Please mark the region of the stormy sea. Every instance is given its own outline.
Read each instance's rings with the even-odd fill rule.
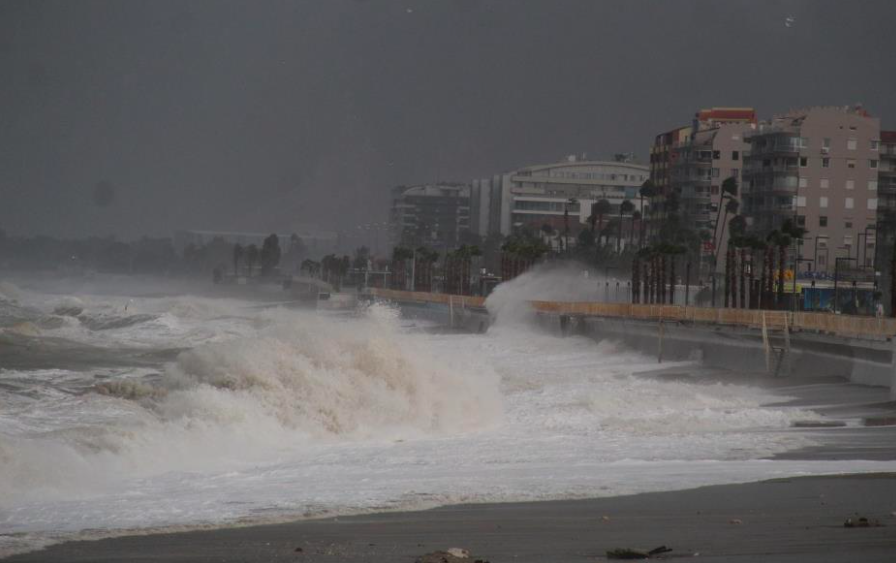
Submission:
[[[659,377],[656,359],[611,342],[549,335],[528,324],[510,288],[487,302],[496,320],[484,335],[446,331],[434,323],[406,318],[388,304],[361,304],[342,311],[314,311],[274,300],[206,294],[200,286],[166,280],[97,276],[89,279],[17,278],[0,281],[0,557],[69,539],[236,525],[377,511],[412,510],[457,503],[599,497],[828,472],[894,470],[893,462],[781,459],[775,455],[813,446],[812,434],[793,427],[793,421],[818,418],[811,409],[788,405],[787,388],[763,389],[742,378],[730,382],[695,363],[662,364],[666,377]]]

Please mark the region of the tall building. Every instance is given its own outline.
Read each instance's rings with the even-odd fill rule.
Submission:
[[[751,231],[762,236],[779,227],[789,218],[809,231],[801,249],[791,248],[791,255],[797,251],[805,261],[800,263],[799,271],[814,270],[833,274],[838,258],[842,267],[863,268],[872,265],[874,253],[874,233],[878,204],[878,173],[880,166],[880,122],[858,106],[854,108],[821,107],[789,112],[760,125],[749,137],[750,153],[745,163],[743,197]]]
[[[461,244],[464,234],[470,231],[471,207],[471,190],[469,185],[457,183],[440,183],[411,186],[399,186],[392,189],[392,203],[390,217],[390,226],[393,242],[398,245],[411,246],[425,245],[441,251],[453,249]]]
[[[532,166],[473,182],[473,207],[488,205],[488,212],[482,206],[473,214],[481,219],[473,230],[480,235],[496,234],[507,235],[517,229],[526,228],[537,231],[547,224],[561,232],[565,227],[565,214],[569,213],[571,232],[579,231],[590,215],[592,203],[602,199],[609,200],[611,210],[607,220],[618,214],[622,201],[631,200],[637,210],[640,206],[638,195],[639,189],[649,175],[648,167],[621,158],[617,161],[582,160],[571,156],[558,163]]]
[[[891,269],[896,243],[896,131],[881,131],[879,150],[880,160],[878,172],[878,203],[876,240],[877,244],[877,251],[875,257],[874,268],[879,274],[877,278],[883,303],[888,313],[892,315],[893,307],[891,300],[892,273]]]
[[[680,215],[687,224],[699,232],[716,233],[716,238],[701,246],[700,277],[710,274],[714,249],[727,245],[728,233],[723,229],[716,229],[716,223],[720,218],[719,210],[723,203],[722,182],[728,178],[734,178],[740,186],[744,153],[750,148],[743,138],[756,127],[756,112],[751,108],[711,108],[701,110],[696,113],[690,126],[680,127],[657,136],[651,149],[651,179],[657,189],[657,195],[650,200],[651,209],[648,217],[651,224],[650,232],[656,236],[666,216],[671,194],[677,196]]]

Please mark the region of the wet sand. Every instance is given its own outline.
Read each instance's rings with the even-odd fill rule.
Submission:
[[[470,550],[474,558],[499,563],[587,562],[606,559],[606,550],[621,548],[651,549],[663,545],[673,549],[666,557],[703,561],[892,562],[896,551],[896,474],[798,478],[591,500],[449,506],[422,512],[382,514],[208,531],[126,537],[96,541],[72,542],[12,558],[9,562],[121,562],[130,561],[189,562],[413,562],[419,555],[456,546]],[[844,520],[861,516],[880,521],[882,527],[844,528]]]

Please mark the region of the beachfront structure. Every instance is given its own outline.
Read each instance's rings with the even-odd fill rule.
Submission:
[[[622,201],[631,200],[636,210],[640,209],[639,188],[649,176],[649,168],[622,157],[614,161],[602,161],[581,159],[571,155],[561,162],[526,167],[490,178],[474,180],[472,192],[474,233],[484,236],[491,234],[509,235],[517,230],[528,229],[536,232],[548,225],[557,232],[564,232],[568,213],[570,230],[573,236],[587,224],[592,204],[604,198],[611,204],[606,220],[618,217]]]
[[[873,261],[875,241],[874,234],[878,204],[878,174],[880,167],[880,120],[872,117],[861,106],[851,107],[820,107],[788,112],[762,124],[746,138],[750,145],[749,154],[744,162],[742,196],[743,211],[749,219],[751,231],[762,237],[781,227],[787,218],[809,231],[800,248],[795,243],[790,250],[790,261],[799,257],[799,271],[834,273],[838,260],[841,268],[868,268]]]
[[[452,249],[461,244],[465,233],[470,232],[470,186],[462,183],[437,183],[408,186],[399,186],[392,189],[392,199],[390,215],[390,229],[392,241],[395,245],[414,247],[424,245],[441,251]]]

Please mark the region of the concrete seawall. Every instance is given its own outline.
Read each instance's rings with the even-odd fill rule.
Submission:
[[[837,336],[817,332],[769,330],[765,339],[762,330],[754,328],[691,322],[611,318],[581,315],[568,315],[532,311],[536,325],[550,334],[586,336],[596,341],[611,340],[656,357],[660,361],[698,360],[709,366],[755,372],[767,372],[782,377],[817,377],[836,376],[857,384],[890,387],[892,399],[896,393],[893,363],[893,344],[892,340]],[[425,319],[454,329],[475,332],[485,332],[492,321],[484,307],[400,299],[391,294],[390,300],[398,304],[406,317]]]

